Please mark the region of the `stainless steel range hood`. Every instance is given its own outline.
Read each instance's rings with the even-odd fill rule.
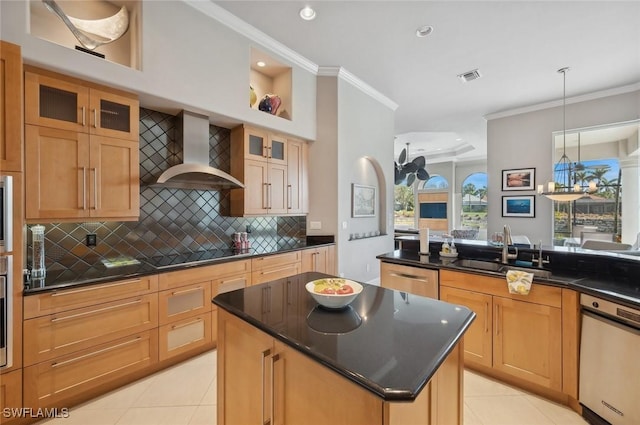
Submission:
[[[225,172],[209,165],[209,122],[208,117],[188,111],[183,111],[177,116],[176,141],[183,146],[183,163],[169,168],[160,175],[155,186],[160,186],[185,189],[194,189],[215,190],[235,188],[244,188],[243,184],[237,179]]]

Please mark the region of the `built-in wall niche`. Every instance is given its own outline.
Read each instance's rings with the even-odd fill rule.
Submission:
[[[251,52],[250,79],[250,107],[259,111],[259,105],[262,99],[267,95],[274,95],[279,97],[281,101],[274,115],[288,120],[292,120],[292,70],[291,66],[283,64],[267,54],[252,47]],[[251,88],[255,94],[255,102],[252,101],[254,97],[251,93]]]
[[[66,15],[80,20],[98,20],[112,17],[118,13],[124,5],[128,15],[129,22],[127,31],[118,39],[107,44],[100,45],[91,51],[104,56],[103,60],[117,63],[135,69],[141,69],[141,22],[142,0],[111,1],[99,0],[56,0],[55,2]],[[58,15],[49,10],[41,0],[30,0],[30,35],[79,51],[77,54],[92,54],[76,49],[76,45],[83,49],[84,47],[73,34]],[[105,41],[102,37],[89,35],[94,39]]]

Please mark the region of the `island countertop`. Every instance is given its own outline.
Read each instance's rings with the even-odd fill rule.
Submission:
[[[362,292],[347,309],[331,312],[319,306],[305,289],[306,282],[329,276],[321,273],[303,273],[298,275],[221,294],[212,299],[214,304],[299,351],[387,401],[409,401],[414,400],[461,338],[474,319],[476,314],[465,307],[365,284]]]

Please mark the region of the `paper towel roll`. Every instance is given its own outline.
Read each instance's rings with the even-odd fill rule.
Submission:
[[[420,228],[419,231],[419,236],[420,246],[419,253],[424,254],[429,254],[429,228]]]

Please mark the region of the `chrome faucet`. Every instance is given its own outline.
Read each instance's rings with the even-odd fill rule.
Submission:
[[[514,247],[516,253],[510,253],[509,248],[513,243],[511,236],[511,230],[509,225],[504,225],[503,232],[503,243],[501,261],[504,264],[508,264],[508,259],[517,259],[518,253],[517,247]]]

